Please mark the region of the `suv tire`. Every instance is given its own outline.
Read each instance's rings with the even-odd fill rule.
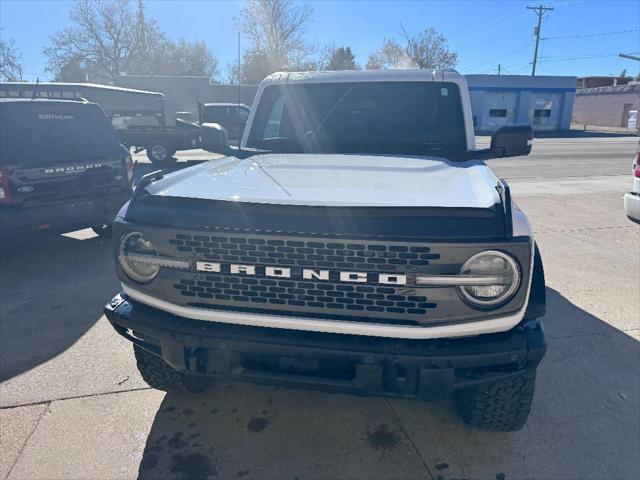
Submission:
[[[535,383],[535,375],[497,381],[486,385],[455,392],[455,403],[464,422],[468,425],[496,431],[516,431],[521,429],[525,424],[529,415],[534,395]]]
[[[153,142],[146,147],[146,153],[149,160],[153,163],[159,165],[166,165],[176,163],[177,160],[173,157],[175,150],[168,144],[164,142]]]
[[[179,372],[171,367],[161,358],[134,344],[134,353],[138,369],[145,382],[151,387],[166,392],[181,392],[188,391],[192,393],[201,393],[211,384],[210,379],[186,375]]]

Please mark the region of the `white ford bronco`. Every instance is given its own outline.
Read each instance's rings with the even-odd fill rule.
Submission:
[[[224,129],[212,123],[203,139],[209,149],[227,156],[167,175],[159,171],[145,176],[113,224],[116,264],[123,291],[105,306],[106,315],[117,331],[133,343],[138,368],[149,385],[158,389],[202,391],[214,377],[369,395],[412,397],[428,400],[452,396],[466,424],[497,430],[517,430],[525,424],[532,404],[536,369],[546,349],[540,317],[545,313],[545,287],[542,263],[527,219],[511,199],[508,185],[494,176],[482,159],[529,154],[532,135],[531,126],[504,126],[493,135],[490,149],[476,150],[468,90],[464,78],[453,70],[274,73],[261,83],[239,148],[229,148]]]

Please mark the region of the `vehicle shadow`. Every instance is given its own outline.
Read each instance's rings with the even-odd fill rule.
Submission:
[[[637,137],[637,133],[630,131],[607,131],[570,129],[572,130],[543,132],[545,131],[538,131],[534,133],[534,138],[610,138],[633,137]]]
[[[19,244],[0,247],[0,382],[33,368],[60,354],[80,338],[100,317],[96,315],[102,308],[109,295],[119,289],[114,267],[111,240],[97,237],[87,229],[67,236],[59,235],[40,235],[28,239]]]
[[[219,381],[201,395],[168,393],[162,402],[150,431],[138,473],[140,479],[169,478],[196,479],[217,476],[221,478],[437,478],[443,480],[458,478],[502,479],[523,478],[636,478],[640,457],[638,446],[640,373],[638,341],[578,307],[553,289],[547,289],[548,313],[544,320],[550,349],[539,370],[533,413],[524,429],[513,433],[487,432],[463,426],[449,402],[425,403],[413,400],[385,400]]]

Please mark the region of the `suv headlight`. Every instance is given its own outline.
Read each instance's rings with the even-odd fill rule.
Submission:
[[[512,257],[502,252],[489,250],[475,254],[465,262],[461,270],[461,274],[466,276],[475,277],[479,280],[477,284],[460,286],[459,290],[464,298],[473,306],[480,307],[495,307],[509,300],[516,292],[520,284],[521,276],[518,264]]]
[[[132,279],[140,283],[147,283],[153,280],[158,273],[160,268],[158,264],[149,260],[157,256],[157,252],[149,239],[139,232],[132,232],[122,236],[119,248],[118,255],[119,264],[128,276]]]

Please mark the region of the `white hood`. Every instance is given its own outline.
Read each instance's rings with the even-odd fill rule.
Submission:
[[[344,206],[418,206],[488,208],[500,201],[496,188],[497,179],[482,161],[451,162],[437,157],[422,157],[328,154],[263,154],[242,160],[232,157],[215,160],[171,174],[147,188],[150,194],[157,195],[272,204]]]

